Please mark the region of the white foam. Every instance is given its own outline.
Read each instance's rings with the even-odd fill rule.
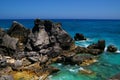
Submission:
[[[61,64],[63,63],[58,63],[59,66],[63,65]]]
[[[84,68],[82,67],[80,67],[79,70],[84,70]]]
[[[120,53],[120,50],[117,50],[116,53]]]
[[[75,70],[73,69],[69,69],[70,72],[75,72]]]
[[[108,51],[107,50],[107,47],[105,47],[104,52]]]

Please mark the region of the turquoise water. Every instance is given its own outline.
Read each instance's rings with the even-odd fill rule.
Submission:
[[[83,67],[75,65],[74,66],[68,65],[64,65],[60,63],[54,64],[52,65],[56,67],[57,67],[62,71],[60,71],[57,73],[50,76],[50,80],[105,80],[114,75],[120,72],[120,38],[120,20],[88,20],[70,19],[52,19],[52,21],[57,22],[61,22],[64,29],[73,37],[76,32],[82,33],[89,39],[86,41],[80,41],[74,42],[77,44],[75,45],[87,47],[88,45],[98,41],[100,39],[104,39],[106,42],[106,46],[113,44],[118,47],[118,52],[116,53],[109,53],[105,51],[103,54],[101,54],[96,63],[86,67]],[[15,20],[20,22],[24,25],[29,28],[32,28],[34,25],[34,20],[30,19],[24,19],[19,20]],[[10,26],[13,20],[0,20],[0,27],[5,28],[3,29],[8,29]],[[86,74],[82,74],[80,70],[82,68],[87,69],[93,71],[94,74],[90,75]]]
[[[82,68],[93,71],[95,73],[91,74],[84,74],[80,73],[80,70],[81,66],[76,66],[78,65],[73,66],[67,65],[63,65],[61,64],[60,66],[60,63],[54,64],[52,65],[60,69],[61,71],[55,74],[50,77],[51,80],[106,80],[112,76],[120,72],[120,54],[113,54],[109,53],[105,53],[99,56],[101,57],[97,60],[99,61],[89,66],[83,67]]]

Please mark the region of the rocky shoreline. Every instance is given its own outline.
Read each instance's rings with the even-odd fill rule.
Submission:
[[[61,23],[55,23],[51,21],[47,20],[43,20],[37,19],[34,21],[34,26],[32,29],[32,30],[25,28],[26,27],[18,22],[14,21],[8,31],[3,31],[5,30],[0,29],[0,80],[21,80],[19,79],[26,80],[49,80],[46,78],[50,75],[59,71],[60,70],[52,66],[50,66],[50,64],[59,62],[65,64],[75,65],[75,64],[83,66],[86,66],[96,62],[95,60],[97,56],[98,55],[104,52],[105,46],[105,40],[100,40],[96,43],[94,43],[86,47],[75,46],[75,42],[72,38],[66,31],[62,29],[62,27]],[[76,34],[75,39],[75,40],[86,40],[86,39],[83,35],[80,34]],[[116,50],[118,49],[114,46],[112,45],[108,46],[108,47],[107,51],[112,52],[118,51]],[[77,37],[81,36],[80,37],[80,38]],[[81,38],[82,35],[82,39]]]

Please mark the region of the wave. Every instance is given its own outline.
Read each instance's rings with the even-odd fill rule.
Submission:
[[[88,38],[87,40],[75,41],[75,43],[77,46],[86,47],[92,43],[93,43],[93,40],[92,40]]]
[[[120,53],[120,50],[117,50],[116,53]]]
[[[84,70],[84,68],[82,67],[80,67],[79,70]]]

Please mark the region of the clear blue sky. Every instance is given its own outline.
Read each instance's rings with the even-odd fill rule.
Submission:
[[[19,18],[45,18],[49,19],[52,18],[57,18],[61,19],[64,18],[87,19],[120,19],[120,0],[0,0],[0,19],[4,19]]]

